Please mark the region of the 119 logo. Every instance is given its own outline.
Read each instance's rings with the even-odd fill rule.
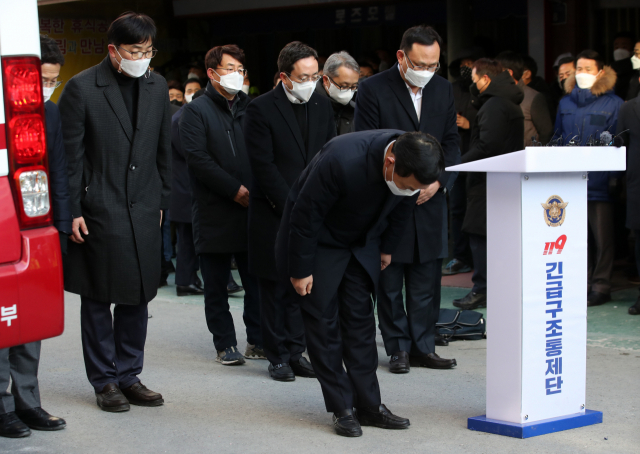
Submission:
[[[561,254],[567,240],[567,235],[562,235],[554,242],[546,242],[544,250],[543,255],[552,255],[555,248],[557,254]]]

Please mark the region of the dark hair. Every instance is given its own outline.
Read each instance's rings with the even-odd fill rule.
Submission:
[[[280,79],[280,71],[278,71],[274,76],[273,82],[274,84],[275,87]]]
[[[186,92],[187,87],[189,84],[196,83],[202,88],[202,85],[199,79],[188,79],[184,84],[181,91]]]
[[[494,59],[498,62],[506,69],[513,71],[513,77],[516,81],[520,81],[522,77],[524,69],[524,64],[523,59],[521,55],[515,52],[511,51],[503,51]]]
[[[361,60],[359,61],[358,62],[358,66],[361,68],[365,67],[370,68],[374,73],[375,71],[372,64],[367,60]]]
[[[178,81],[176,80],[171,80],[167,82],[168,89],[176,89],[184,93],[183,85]]]
[[[228,44],[214,47],[208,51],[205,57],[205,68],[207,69],[211,68],[215,70],[221,62],[225,54],[230,56],[237,60],[244,65],[245,61],[245,55],[242,49],[240,49],[237,45],[233,44]]]
[[[398,137],[393,146],[392,150],[395,156],[395,173],[402,177],[408,177],[412,175],[422,184],[431,184],[437,180],[444,168],[444,162],[443,151],[438,141],[431,135],[420,132],[408,132]]]
[[[632,33],[628,31],[622,31],[615,34],[613,38],[615,42],[615,39],[621,38],[625,38],[629,39],[634,45],[636,43],[636,39],[633,33]]]
[[[574,57],[571,57],[567,56],[569,57],[564,57],[558,61],[558,65],[557,66],[558,68],[563,65],[568,63],[572,63],[574,66],[575,69],[576,63]]]
[[[285,46],[280,52],[277,62],[279,72],[283,72],[289,74],[294,70],[294,64],[298,61],[305,58],[314,57],[317,61],[318,57],[317,52],[309,46],[299,41],[293,41]]]
[[[501,74],[504,70],[504,69],[500,62],[486,58],[481,58],[474,62],[472,67],[476,69],[476,74],[480,77],[487,75],[491,79]]]
[[[63,66],[65,62],[64,57],[57,43],[54,39],[40,35],[41,55],[41,64],[59,64]]]
[[[536,76],[538,71],[538,67],[536,62],[531,56],[527,55],[526,54],[523,58],[524,69],[530,71],[531,73],[532,78]]]
[[[410,28],[404,32],[399,48],[405,52],[409,52],[411,50],[414,43],[430,46],[437,42],[442,49],[442,40],[439,34],[432,27],[421,25],[419,26],[415,26]]]
[[[156,37],[156,26],[153,20],[148,16],[144,14],[129,11],[122,14],[111,23],[107,32],[108,43],[118,46],[122,44],[138,44],[149,40],[153,43]]]
[[[588,50],[584,50],[577,55],[575,59],[575,65],[577,68],[577,63],[579,59],[586,59],[595,60],[598,70],[602,70],[603,66],[604,66],[604,62],[602,58],[598,52],[590,49],[586,49]]]

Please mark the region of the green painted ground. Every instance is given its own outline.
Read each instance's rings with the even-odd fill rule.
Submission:
[[[640,351],[640,316],[632,316],[627,313],[628,307],[634,303],[638,296],[638,290],[634,288],[613,292],[613,300],[605,305],[588,309],[588,345],[592,346]],[[159,289],[158,296],[179,303],[198,304],[203,306],[203,298],[195,296],[177,298],[175,294],[175,288],[173,284],[174,274],[168,278],[169,286]],[[467,294],[469,290],[461,288],[443,287],[441,308],[453,308],[452,299],[460,298]],[[243,303],[242,292],[229,299],[230,306],[241,308]],[[236,281],[240,282],[238,271],[233,271]],[[486,309],[479,309],[483,313],[486,317]],[[487,326],[490,327],[490,320],[487,320]]]

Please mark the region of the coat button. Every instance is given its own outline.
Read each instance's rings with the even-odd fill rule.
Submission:
[[[134,171],[136,168],[136,166],[132,164],[130,166],[130,170]]]

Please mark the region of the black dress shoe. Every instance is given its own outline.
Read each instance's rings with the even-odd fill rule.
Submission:
[[[362,436],[362,431],[361,426],[352,409],[349,409],[334,413],[332,418],[335,430],[338,435],[349,437],[358,437]]]
[[[35,430],[50,431],[54,431],[64,429],[66,426],[66,422],[64,419],[57,417],[51,415],[40,407],[37,407],[25,410],[16,410],[16,414],[20,419],[23,422],[30,428]]]
[[[391,413],[383,403],[378,407],[361,407],[357,408],[357,418],[362,426],[373,426],[385,429],[391,429],[395,430],[406,429],[411,425],[409,419],[397,416]]]
[[[276,364],[277,365],[269,364],[268,368],[271,378],[276,381],[289,382],[295,380],[295,375],[289,364],[286,363]]]
[[[297,361],[290,361],[290,367],[294,374],[299,377],[316,378],[316,375],[310,362],[303,356]]]
[[[228,295],[229,294],[234,294],[243,291],[243,287],[238,285],[232,278],[228,283],[227,288]]]
[[[487,299],[485,293],[481,293],[469,292],[466,296],[461,299],[456,301],[454,299],[453,305],[463,310],[472,310],[478,308],[483,308],[487,307]]]
[[[122,393],[131,404],[140,406],[151,407],[163,405],[164,401],[161,394],[148,389],[147,387],[140,382],[136,382],[128,388],[122,389]]]
[[[449,341],[441,336],[437,335],[435,337],[435,345],[438,346],[447,346],[449,345]]]
[[[201,278],[196,277],[196,280],[194,284],[197,288],[204,291],[204,289],[203,282],[199,279]]]
[[[592,291],[588,295],[587,302],[587,306],[590,307],[599,306],[604,304],[612,300],[610,294],[605,294],[600,292]]]
[[[204,294],[204,290],[199,288],[194,284],[192,284],[188,286],[176,286],[176,292],[177,296],[199,295],[203,295]]]
[[[435,353],[430,353],[426,355],[414,356],[410,357],[410,365],[414,367],[425,367],[435,369],[451,369],[457,365],[456,359],[445,359],[441,358]]]
[[[640,297],[639,297],[636,302],[633,306],[629,307],[628,312],[631,315],[639,315],[640,313]]]
[[[22,421],[18,417],[15,412],[9,412],[4,414],[0,414],[0,436],[11,438],[17,438],[26,437],[31,435],[31,431],[27,425]]]
[[[390,359],[389,366],[389,372],[396,374],[405,374],[410,372],[410,367],[409,356],[407,352],[401,351],[393,354]]]
[[[130,410],[129,402],[115,383],[110,383],[105,385],[101,392],[96,394],[97,404],[103,411],[112,412],[121,412]]]

